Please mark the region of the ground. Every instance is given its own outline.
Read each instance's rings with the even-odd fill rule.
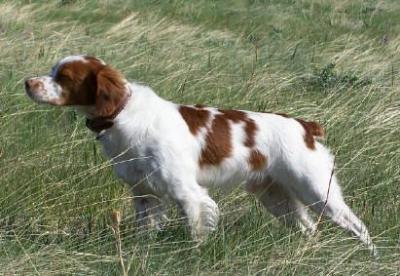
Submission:
[[[400,1],[290,0],[246,0],[240,1],[172,0],[26,1],[0,1],[0,274],[25,275],[119,275],[123,273],[122,260],[129,275],[158,274],[178,275],[199,274],[206,275],[219,274],[300,275],[325,274],[396,275],[400,266],[400,149],[400,91],[399,86]],[[84,125],[84,120],[71,110],[36,105],[25,96],[22,85],[25,78],[49,72],[52,65],[63,56],[79,53],[97,55],[124,73],[127,78],[149,84],[162,97],[181,103],[196,103],[227,108],[280,112],[320,122],[328,133],[325,142],[336,156],[337,171],[347,201],[368,226],[380,252],[380,259],[372,259],[361,244],[325,220],[319,227],[319,235],[310,239],[297,232],[285,229],[250,196],[238,189],[227,195],[217,190],[211,192],[222,210],[220,225],[206,243],[198,247],[191,240],[182,220],[172,207],[170,211],[171,220],[166,230],[158,233],[135,227],[130,192],[113,174],[98,145]],[[117,223],[116,214],[121,214],[121,222]]]

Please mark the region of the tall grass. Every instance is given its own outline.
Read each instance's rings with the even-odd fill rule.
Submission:
[[[292,1],[198,1],[124,1],[120,0],[70,1],[0,1],[0,275],[122,274],[121,259],[130,275],[141,274],[329,274],[396,275],[400,266],[399,234],[400,154],[399,143],[400,131],[399,48],[400,4],[396,1],[320,1],[314,0]],[[325,221],[318,236],[310,239],[284,228],[243,191],[237,189],[228,195],[212,192],[223,212],[218,229],[205,244],[199,247],[191,241],[182,220],[171,207],[169,227],[159,233],[135,227],[129,190],[113,175],[108,162],[78,115],[71,109],[59,109],[36,105],[23,94],[23,79],[29,76],[47,73],[53,63],[64,55],[86,53],[98,56],[120,70],[130,79],[147,83],[164,98],[183,103],[201,103],[213,106],[230,107],[259,111],[271,110],[320,121],[326,129],[328,145],[336,155],[339,178],[348,202],[369,227],[381,252],[379,260],[371,259],[360,244]],[[122,212],[116,235],[112,213]]]

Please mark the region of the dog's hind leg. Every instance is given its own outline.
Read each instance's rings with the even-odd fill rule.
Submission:
[[[304,205],[308,206],[319,216],[325,216],[330,218],[340,227],[351,232],[366,245],[373,255],[377,255],[375,247],[364,223],[358,218],[344,201],[340,187],[333,171],[333,163],[326,160],[329,155],[325,156],[322,148],[320,148],[321,152],[315,154],[318,158],[309,157],[308,160],[306,155],[301,167],[299,165],[297,170],[288,173],[291,177],[290,186],[288,187],[292,192]],[[312,156],[313,153],[308,155]]]
[[[253,193],[268,211],[272,214],[282,223],[287,227],[299,227],[302,232],[309,235],[314,233],[315,229],[315,224],[309,215],[305,206],[292,195],[280,184],[271,180],[265,180],[260,184],[248,184],[247,187],[249,192]]]
[[[331,185],[332,195],[325,195],[317,194],[318,199],[308,200],[308,203],[315,202],[311,206],[314,211],[320,216],[322,215],[328,217],[339,226],[344,229],[352,233],[360,240],[365,244],[366,244],[372,255],[377,255],[377,251],[374,245],[370,236],[367,228],[363,222],[355,215],[349,206],[345,203],[342,195],[339,189],[335,189],[337,185],[335,178],[333,179]]]

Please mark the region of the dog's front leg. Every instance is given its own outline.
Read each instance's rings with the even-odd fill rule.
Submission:
[[[217,205],[209,196],[206,190],[197,183],[196,181],[183,178],[178,180],[175,179],[173,183],[168,185],[168,193],[170,198],[173,199],[178,206],[183,212],[187,219],[191,232],[192,238],[197,241],[203,241],[211,231],[215,230],[218,222],[219,210]]]
[[[159,230],[163,229],[164,224],[168,221],[168,219],[165,213],[164,207],[162,201],[157,198],[153,195],[142,195],[134,197],[134,205],[136,213],[136,223],[139,228],[150,229],[150,228],[154,229]]]

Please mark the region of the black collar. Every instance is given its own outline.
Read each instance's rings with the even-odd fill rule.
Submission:
[[[109,119],[98,117],[99,118],[89,119],[87,117],[86,122],[86,127],[90,129],[90,130],[94,132],[99,133],[104,130],[112,127],[113,125],[114,124],[112,119]]]
[[[113,121],[126,105],[131,95],[131,92],[124,97],[120,104],[112,114],[108,116],[96,117],[89,119],[88,117],[86,120],[86,127],[90,129],[92,131],[97,133],[98,134],[96,138],[97,139],[99,139],[102,131],[110,128],[114,125]]]

